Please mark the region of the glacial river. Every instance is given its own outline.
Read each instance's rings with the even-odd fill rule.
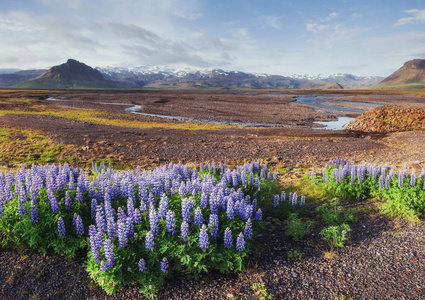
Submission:
[[[343,125],[353,119],[342,115],[323,111],[323,109],[338,111],[342,113],[364,113],[365,111],[360,109],[349,107],[344,107],[328,104],[330,102],[374,106],[380,106],[382,105],[362,102],[353,102],[333,100],[329,100],[322,98],[328,95],[321,95],[313,96],[307,95],[309,96],[297,96],[295,103],[307,105],[314,107],[318,111],[324,112],[335,116],[339,119],[335,121],[319,122],[313,122],[324,126],[326,127],[319,127],[332,130],[339,130],[343,129]],[[218,120],[204,119],[176,116],[163,115],[139,112],[142,107],[139,105],[135,105],[124,109],[125,112],[141,115],[174,120],[181,121],[198,122],[214,124],[260,127],[279,127],[288,126],[288,124],[262,123],[246,122],[222,121]],[[86,101],[50,98],[45,100],[54,101],[87,102]],[[96,102],[97,104],[104,105],[114,105],[127,106],[130,104],[118,103]],[[306,125],[299,125],[305,127],[309,127]],[[277,93],[269,93],[272,95]],[[334,97],[338,95],[331,95]]]

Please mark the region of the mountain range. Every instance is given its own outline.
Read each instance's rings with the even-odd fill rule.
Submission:
[[[227,71],[219,69],[207,70],[176,69],[168,67],[146,67],[124,68],[113,67],[101,68],[94,68],[70,58],[66,63],[53,67],[48,70],[27,70],[8,73],[7,69],[0,69],[0,87],[23,88],[48,88],[52,89],[85,88],[226,88],[233,89],[237,88],[254,89],[348,89],[377,88],[412,88],[421,89],[425,87],[425,60],[417,59],[406,62],[402,68],[386,78],[375,76],[360,77],[350,74],[320,75],[298,75],[286,76],[257,73],[249,73],[238,71]]]

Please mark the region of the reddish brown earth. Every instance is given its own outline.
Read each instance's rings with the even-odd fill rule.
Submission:
[[[146,128],[140,129],[127,127],[104,125],[61,117],[31,114],[11,114],[0,117],[0,126],[25,128],[40,130],[50,135],[59,143],[75,146],[80,162],[88,162],[109,159],[133,166],[138,164],[144,166],[155,165],[172,162],[195,163],[210,161],[240,162],[244,160],[261,160],[287,167],[305,167],[322,166],[324,162],[336,157],[344,157],[358,160],[365,159],[375,159],[390,163],[423,163],[425,159],[420,155],[405,155],[402,147],[393,148],[390,143],[382,142],[385,134],[364,133],[359,131],[312,129],[313,121],[324,121],[336,118],[314,110],[310,106],[296,104],[294,97],[307,92],[301,91],[281,91],[271,94],[267,91],[235,91],[231,90],[209,91],[44,91],[45,94],[26,92],[26,96],[34,99],[34,105],[30,107],[21,107],[22,110],[62,110],[72,108],[96,111],[98,116],[123,120],[123,125],[128,121],[157,122],[179,123],[176,121],[138,115],[122,112],[126,108],[135,105],[142,105],[141,112],[215,120],[289,124],[281,127],[234,127],[216,130],[185,130],[169,128]],[[409,105],[418,107],[425,106],[424,98],[408,95],[351,94],[335,97],[331,95],[325,98],[343,101]],[[54,101],[38,100],[39,95],[72,101]],[[110,105],[106,103],[119,103],[128,105]],[[359,106],[341,103],[342,106]],[[112,117],[110,113],[121,114]],[[11,109],[3,105],[2,109]]]

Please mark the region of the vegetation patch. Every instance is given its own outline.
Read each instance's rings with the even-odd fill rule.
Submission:
[[[277,190],[276,173],[272,175],[266,166],[254,161],[232,170],[225,165],[206,164],[195,170],[181,164],[164,166],[149,172],[140,169],[116,171],[109,167],[93,164],[91,176],[66,164],[37,166],[26,169],[22,168],[16,172],[0,172],[0,242],[2,246],[28,247],[43,253],[53,251],[73,258],[78,252],[85,251],[88,257],[85,265],[91,277],[109,294],[121,289],[130,284],[138,284],[145,295],[152,298],[163,285],[166,279],[174,274],[185,274],[193,276],[213,270],[223,272],[243,270],[254,245],[257,232],[263,225],[262,209],[274,208],[279,212],[286,208],[292,212],[301,210],[305,199],[294,194],[287,200],[272,193]],[[257,291],[267,298],[262,286]],[[272,222],[279,223],[279,219],[271,218]]]
[[[66,161],[70,162],[73,158],[70,158],[71,150],[71,146],[67,146],[55,143],[49,137],[38,131],[3,128],[0,127],[0,161],[11,163],[19,162],[28,164],[39,163],[48,163]]]

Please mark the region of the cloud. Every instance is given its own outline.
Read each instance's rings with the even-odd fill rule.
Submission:
[[[263,26],[264,27],[270,27],[277,30],[281,29],[281,21],[283,18],[282,16],[272,15],[263,15],[259,17],[259,21]]]
[[[179,39],[175,40],[164,38],[151,31],[136,25],[130,24],[112,23],[108,23],[105,31],[113,33],[115,36],[113,40],[118,41],[117,45],[125,54],[129,55],[140,63],[147,65],[166,64],[182,64],[204,68],[212,66],[211,62],[206,60],[202,55],[197,53],[197,47]]]
[[[339,17],[339,13],[335,12],[333,12],[329,14],[326,18],[327,21],[329,21],[336,18],[338,15]]]
[[[331,12],[328,16],[324,18],[320,18],[316,21],[311,21],[306,23],[305,27],[307,31],[313,34],[308,40],[308,42],[312,43],[319,47],[325,47],[329,49],[336,45],[340,45],[344,43],[352,43],[354,38],[361,35],[366,32],[371,31],[374,27],[366,27],[358,25],[349,25],[343,22],[337,22],[331,21],[339,16],[339,12]]]
[[[194,21],[200,18],[203,15],[200,13],[190,13],[188,14],[184,12],[180,11],[174,11],[172,14],[183,19],[185,19],[189,21]]]
[[[409,24],[420,23],[424,23],[425,21],[425,10],[424,10],[413,9],[409,10],[404,11],[409,14],[411,14],[414,16],[399,19],[396,23],[393,24],[393,26],[400,26]]]

